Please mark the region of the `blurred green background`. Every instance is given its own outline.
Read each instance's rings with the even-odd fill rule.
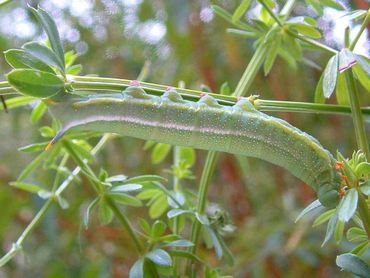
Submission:
[[[83,65],[83,74],[95,73],[101,76],[135,79],[145,62],[151,65],[146,81],[176,86],[181,79],[188,88],[199,89],[203,83],[216,92],[225,81],[234,89],[253,53],[253,41],[242,39],[226,33],[229,24],[212,13],[210,1],[158,0],[94,0],[50,0],[46,1],[28,1],[33,6],[39,4],[51,14],[56,21],[66,50],[74,49],[80,54],[77,62]],[[332,242],[321,248],[326,227],[311,228],[312,218],[293,223],[299,212],[315,198],[310,188],[280,168],[259,160],[243,158],[240,164],[232,155],[222,154],[219,159],[208,199],[228,210],[237,230],[226,241],[236,257],[236,265],[232,268],[217,260],[212,250],[201,249],[199,254],[216,267],[223,267],[223,273],[243,277],[350,277],[335,266],[335,255],[353,248],[349,242],[339,246]],[[26,241],[23,253],[0,270],[0,277],[125,277],[136,256],[126,235],[118,225],[101,226],[94,215],[88,231],[82,225],[82,216],[87,204],[95,197],[93,192],[83,180],[81,184],[74,184],[64,195],[70,203],[70,209],[53,208],[42,223]],[[38,129],[39,125],[32,125],[29,119],[30,106],[11,110],[9,114],[0,113],[0,253],[4,254],[9,249],[44,201],[37,197],[11,188],[8,183],[15,180],[21,171],[34,156],[18,152],[17,148],[40,140]],[[313,93],[322,71],[300,63],[294,69],[279,58],[267,78],[261,72],[257,77],[250,92],[264,99],[289,100],[313,102]],[[138,175],[143,174],[157,174],[169,177],[165,170],[171,166],[171,157],[159,165],[152,165],[149,151],[143,151],[144,141],[128,138],[118,138],[110,142],[98,156],[95,166],[102,165],[112,174]],[[279,113],[275,114],[314,136],[331,152],[339,150],[347,157],[355,148],[352,124],[350,117],[306,114]],[[24,1],[15,1],[0,8],[0,51],[19,47],[28,40],[44,40],[45,36],[26,8]],[[342,41],[338,40],[342,27],[334,24],[340,16],[327,9],[319,24],[325,35],[325,42],[334,47],[341,47]],[[204,161],[206,151],[197,151],[197,162],[193,170],[197,180],[188,182],[186,186],[196,189]],[[32,178],[46,186],[51,186],[54,174],[41,170]],[[305,54],[323,68],[329,57],[326,53],[310,52]],[[126,210],[133,222],[139,217],[149,218],[146,208]],[[343,2],[352,9],[369,8],[366,0]],[[232,12],[240,1],[212,1]],[[306,11],[304,2],[299,2],[293,14],[298,15],[308,13],[314,16],[311,10]],[[10,69],[1,55],[0,60],[1,81]],[[366,51],[366,37],[364,37],[361,51]],[[50,123],[50,118],[43,117],[42,124]]]

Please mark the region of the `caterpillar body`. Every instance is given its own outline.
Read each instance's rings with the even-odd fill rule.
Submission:
[[[242,97],[234,106],[222,106],[213,97],[206,95],[202,96],[198,102],[184,100],[174,89],[169,89],[161,96],[154,96],[148,94],[137,84],[128,88],[121,93],[105,94],[93,94],[85,96],[68,94],[62,101],[58,101],[48,105],[50,111],[62,124],[62,128],[49,145],[52,145],[69,130],[109,132],[142,139],[206,150],[210,150],[244,155],[259,158],[280,166],[284,168],[313,188],[318,193],[321,203],[326,206],[331,206],[338,201],[338,174],[335,170],[335,159],[315,138],[294,127],[284,120],[270,116],[256,110],[250,100]]]

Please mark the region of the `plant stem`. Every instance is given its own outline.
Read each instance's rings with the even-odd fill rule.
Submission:
[[[54,193],[54,197],[49,198],[44,204],[17,240],[13,245],[12,249],[3,256],[0,260],[0,268],[4,265],[19,253],[22,249],[22,245],[24,241],[30,234],[36,226],[40,223],[51,206],[55,201],[58,196],[64,191],[74,178],[81,170],[80,167],[76,167],[72,173],[61,185]],[[95,147],[91,150],[91,154],[94,155],[100,150],[109,137],[108,135],[104,135]]]
[[[358,191],[359,200],[358,207],[359,213],[361,217],[365,230],[367,234],[368,239],[370,240],[370,210],[368,205],[367,204],[366,200],[361,191],[357,189]]]
[[[369,8],[366,14],[365,18],[362,23],[361,27],[359,31],[356,35],[355,39],[353,41],[350,45],[349,49],[352,51],[353,51],[364,30],[365,30],[370,21],[370,10]]]
[[[198,214],[203,215],[205,212],[207,198],[207,194],[210,182],[215,168],[217,152],[213,151],[208,151],[205,163],[200,182],[198,197],[198,201],[196,210]],[[195,219],[192,226],[190,236],[190,241],[195,244],[189,250],[193,255],[196,251],[197,243],[200,235],[201,227],[201,223]],[[192,264],[189,260],[187,268],[188,275],[193,272],[192,269]]]
[[[365,124],[362,115],[360,108],[359,95],[356,82],[355,82],[352,70],[350,69],[345,72],[348,85],[349,89],[350,104],[352,112],[352,116],[353,120],[357,143],[359,148],[363,151],[368,161],[370,161],[370,155],[367,137],[366,134]]]
[[[108,205],[112,210],[117,218],[125,228],[128,233],[133,241],[136,248],[140,256],[143,254],[143,248],[138,238],[136,233],[133,228],[128,219],[120,210],[111,198],[107,196],[104,196],[104,199]]]

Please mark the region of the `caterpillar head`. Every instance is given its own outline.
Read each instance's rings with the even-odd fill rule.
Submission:
[[[326,183],[320,186],[317,192],[320,203],[324,206],[328,208],[333,208],[337,206],[340,200],[340,192],[339,194],[340,186],[340,177],[337,171],[332,182],[328,183]]]

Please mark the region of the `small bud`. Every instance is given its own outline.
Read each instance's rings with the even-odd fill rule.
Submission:
[[[335,167],[336,170],[338,171],[343,169],[344,167],[344,163],[342,162],[336,162]]]

